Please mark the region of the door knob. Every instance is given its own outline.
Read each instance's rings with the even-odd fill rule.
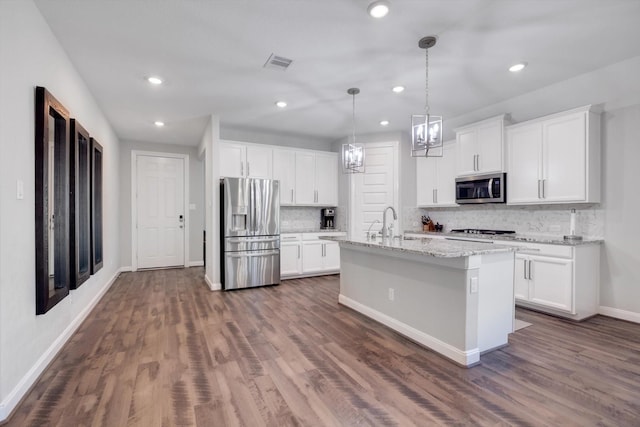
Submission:
[[[179,215],[179,220],[180,222],[184,222],[184,218],[183,215]]]

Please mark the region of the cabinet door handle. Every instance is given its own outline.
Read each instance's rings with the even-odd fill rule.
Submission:
[[[432,191],[432,202],[435,203],[436,203],[437,198],[436,193],[436,191],[438,190],[434,189]]]
[[[300,259],[300,245],[298,245],[297,248],[297,258]]]
[[[240,164],[240,168],[241,170],[240,175],[243,176],[244,176],[244,164],[241,160]]]
[[[247,161],[247,176],[250,176],[250,162]]]
[[[539,178],[538,183],[538,198],[540,199],[542,198],[541,193],[541,181]]]
[[[293,203],[294,199],[294,191],[295,190],[291,189],[291,203]]]
[[[528,279],[527,274],[527,260],[523,260],[523,265],[524,269],[523,274],[525,280]]]
[[[529,272],[528,279],[531,280],[532,278],[532,261],[530,260],[528,261],[529,267]]]
[[[543,199],[546,198],[545,193],[545,185],[546,179],[543,179],[542,182],[542,197]]]
[[[480,154],[476,155],[476,171],[479,171],[480,170],[479,165],[479,155]]]

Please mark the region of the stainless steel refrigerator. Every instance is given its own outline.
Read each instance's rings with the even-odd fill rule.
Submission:
[[[221,278],[224,290],[238,289],[259,286],[280,284],[280,270],[279,181],[275,180],[240,178],[224,178],[220,180],[221,214]]]

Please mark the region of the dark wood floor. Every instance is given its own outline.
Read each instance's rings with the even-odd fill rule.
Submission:
[[[461,368],[337,303],[339,276],[285,281],[281,286],[222,293],[209,291],[204,283],[202,268],[124,273],[64,348],[10,419],[9,426],[243,426],[464,425],[591,425],[640,426],[640,326],[600,316],[578,324],[519,309],[517,317],[534,324],[511,335],[508,347],[483,356],[481,365],[469,369]]]

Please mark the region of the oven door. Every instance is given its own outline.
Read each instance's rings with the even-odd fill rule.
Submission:
[[[504,203],[506,200],[505,196],[506,192],[506,173],[499,173],[497,174],[484,175],[478,176],[464,177],[456,179],[456,203],[461,204],[496,203]]]

